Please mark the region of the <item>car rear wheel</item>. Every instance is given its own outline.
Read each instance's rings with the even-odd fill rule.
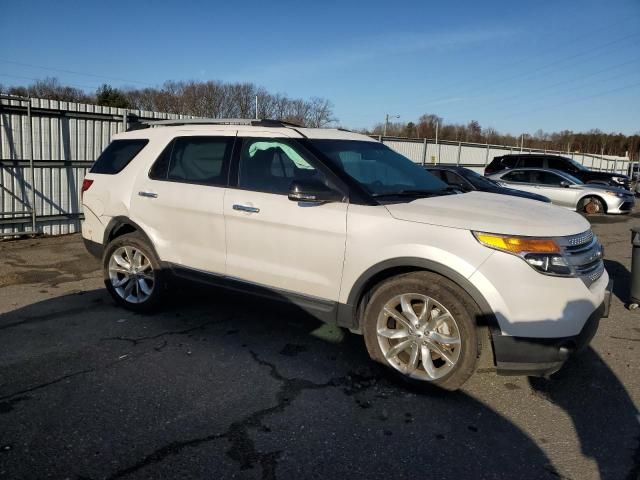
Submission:
[[[103,274],[106,287],[118,304],[133,311],[144,312],[153,310],[160,302],[162,291],[165,287],[165,276],[161,269],[160,264],[153,250],[143,236],[137,233],[130,233],[116,238],[108,244],[103,260]]]
[[[365,310],[363,328],[366,346],[371,358],[392,369],[404,379],[413,383],[434,385],[447,390],[456,390],[474,373],[480,350],[479,338],[474,318],[475,309],[469,296],[452,282],[441,276],[430,272],[415,272],[391,278],[384,282],[375,290]]]
[[[596,197],[588,197],[582,201],[582,208],[583,212],[589,215],[593,215],[603,213],[605,213],[605,209],[602,201]]]

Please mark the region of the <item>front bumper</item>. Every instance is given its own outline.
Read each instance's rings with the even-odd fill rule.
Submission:
[[[607,213],[612,214],[625,214],[630,213],[633,209],[635,205],[635,199],[633,195],[629,195],[622,198],[616,198],[606,199],[607,207]]]
[[[544,376],[549,375],[559,370],[570,355],[587,347],[597,331],[600,319],[608,316],[609,306],[611,298],[612,280],[607,287],[604,302],[589,317],[578,335],[558,338],[536,338],[518,337],[502,335],[496,328],[492,333],[493,352],[498,375],[515,375]]]

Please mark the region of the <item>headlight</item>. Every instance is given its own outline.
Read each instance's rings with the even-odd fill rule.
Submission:
[[[566,276],[571,276],[572,272],[562,254],[559,246],[553,239],[528,237],[521,237],[500,235],[481,232],[472,232],[478,242],[490,248],[498,250],[518,256],[538,272],[551,275]]]
[[[619,192],[608,191],[604,191],[605,194],[611,196],[622,198],[623,198],[627,195],[625,193]]]

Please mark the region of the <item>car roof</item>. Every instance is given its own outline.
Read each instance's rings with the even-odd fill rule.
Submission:
[[[529,153],[524,152],[520,153],[513,153],[501,155],[493,158],[498,158],[519,157],[544,157],[565,158],[569,158],[562,155],[546,153]]]
[[[464,170],[464,167],[462,167],[455,165],[437,164],[435,165],[425,165],[424,168],[430,170],[435,170],[439,169],[446,170]]]
[[[534,171],[551,172],[562,176],[566,176],[566,172],[557,169],[534,167],[518,167],[514,168],[506,169],[498,173],[501,175],[516,171]]]
[[[242,131],[243,135],[254,134],[258,137],[274,137],[348,140],[376,142],[374,138],[366,135],[337,128],[312,128],[300,127],[285,122],[267,121],[261,121],[239,120],[232,119],[222,120],[209,123],[192,121],[183,123],[179,120],[162,122],[151,122],[142,128],[134,129],[113,135],[113,139],[147,139],[167,137],[218,134],[223,131],[228,134],[233,132]]]

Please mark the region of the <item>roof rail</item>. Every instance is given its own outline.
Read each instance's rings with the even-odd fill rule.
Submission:
[[[229,119],[207,118],[195,118],[193,119],[179,119],[157,120],[143,120],[139,122],[144,125],[142,128],[168,126],[195,125],[242,125],[253,126],[276,127],[301,127],[301,126],[293,123],[279,120],[267,119]]]

